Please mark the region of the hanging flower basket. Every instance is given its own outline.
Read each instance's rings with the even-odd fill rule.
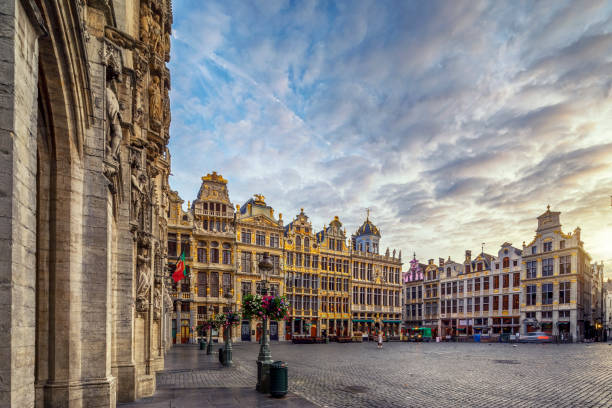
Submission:
[[[242,306],[242,316],[247,319],[253,318],[262,319],[265,317],[271,320],[282,320],[288,316],[289,308],[289,303],[284,296],[267,295],[262,297],[261,295],[250,295],[250,294],[243,297]]]
[[[223,323],[223,327],[226,328],[231,326],[235,326],[239,323],[240,319],[240,314],[236,312],[229,312],[229,313],[225,315],[225,319]]]

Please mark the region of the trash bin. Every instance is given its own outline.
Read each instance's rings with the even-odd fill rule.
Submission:
[[[199,349],[201,350],[205,350],[207,345],[206,341],[204,340],[200,340],[199,346],[200,345]]]
[[[475,334],[473,335],[474,341],[475,342],[480,342],[481,340],[481,335],[479,334]]]
[[[282,397],[286,395],[288,390],[288,366],[286,362],[280,361],[274,361],[270,366],[270,393],[272,397],[278,398]]]

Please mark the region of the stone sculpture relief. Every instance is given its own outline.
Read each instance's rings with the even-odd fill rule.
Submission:
[[[153,76],[148,90],[149,94],[149,115],[152,121],[157,122],[161,122],[162,116],[162,105],[160,89],[160,80],[158,76]]]
[[[149,254],[150,246],[150,242],[148,238],[142,238],[138,238],[137,273],[136,302],[136,310],[139,312],[145,312],[149,309],[148,297],[151,286],[151,273],[150,264],[151,258]]]
[[[109,125],[107,131],[107,137],[108,145],[106,146],[107,156],[113,158],[114,160],[118,160],[120,146],[122,138],[122,133],[120,121],[121,117],[119,102],[117,96],[117,88],[116,84],[121,82],[120,76],[113,66],[107,66],[107,77],[105,93],[106,101],[106,114]]]

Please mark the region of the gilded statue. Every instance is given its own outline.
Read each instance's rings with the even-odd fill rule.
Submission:
[[[149,114],[152,119],[157,122],[161,122],[162,114],[162,104],[160,88],[160,80],[158,76],[153,76],[152,81],[150,85],[148,90],[149,94]]]

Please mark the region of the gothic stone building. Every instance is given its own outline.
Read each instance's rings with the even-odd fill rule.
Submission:
[[[165,310],[170,304],[163,275],[166,253],[166,212],[170,158],[167,149],[170,119],[168,93],[171,78],[165,64],[169,59],[171,11],[170,0],[73,1],[61,0],[8,0],[0,2],[0,73],[0,283],[0,407],[114,407],[118,401],[130,401],[155,392],[155,371],[162,368],[169,330]]]

